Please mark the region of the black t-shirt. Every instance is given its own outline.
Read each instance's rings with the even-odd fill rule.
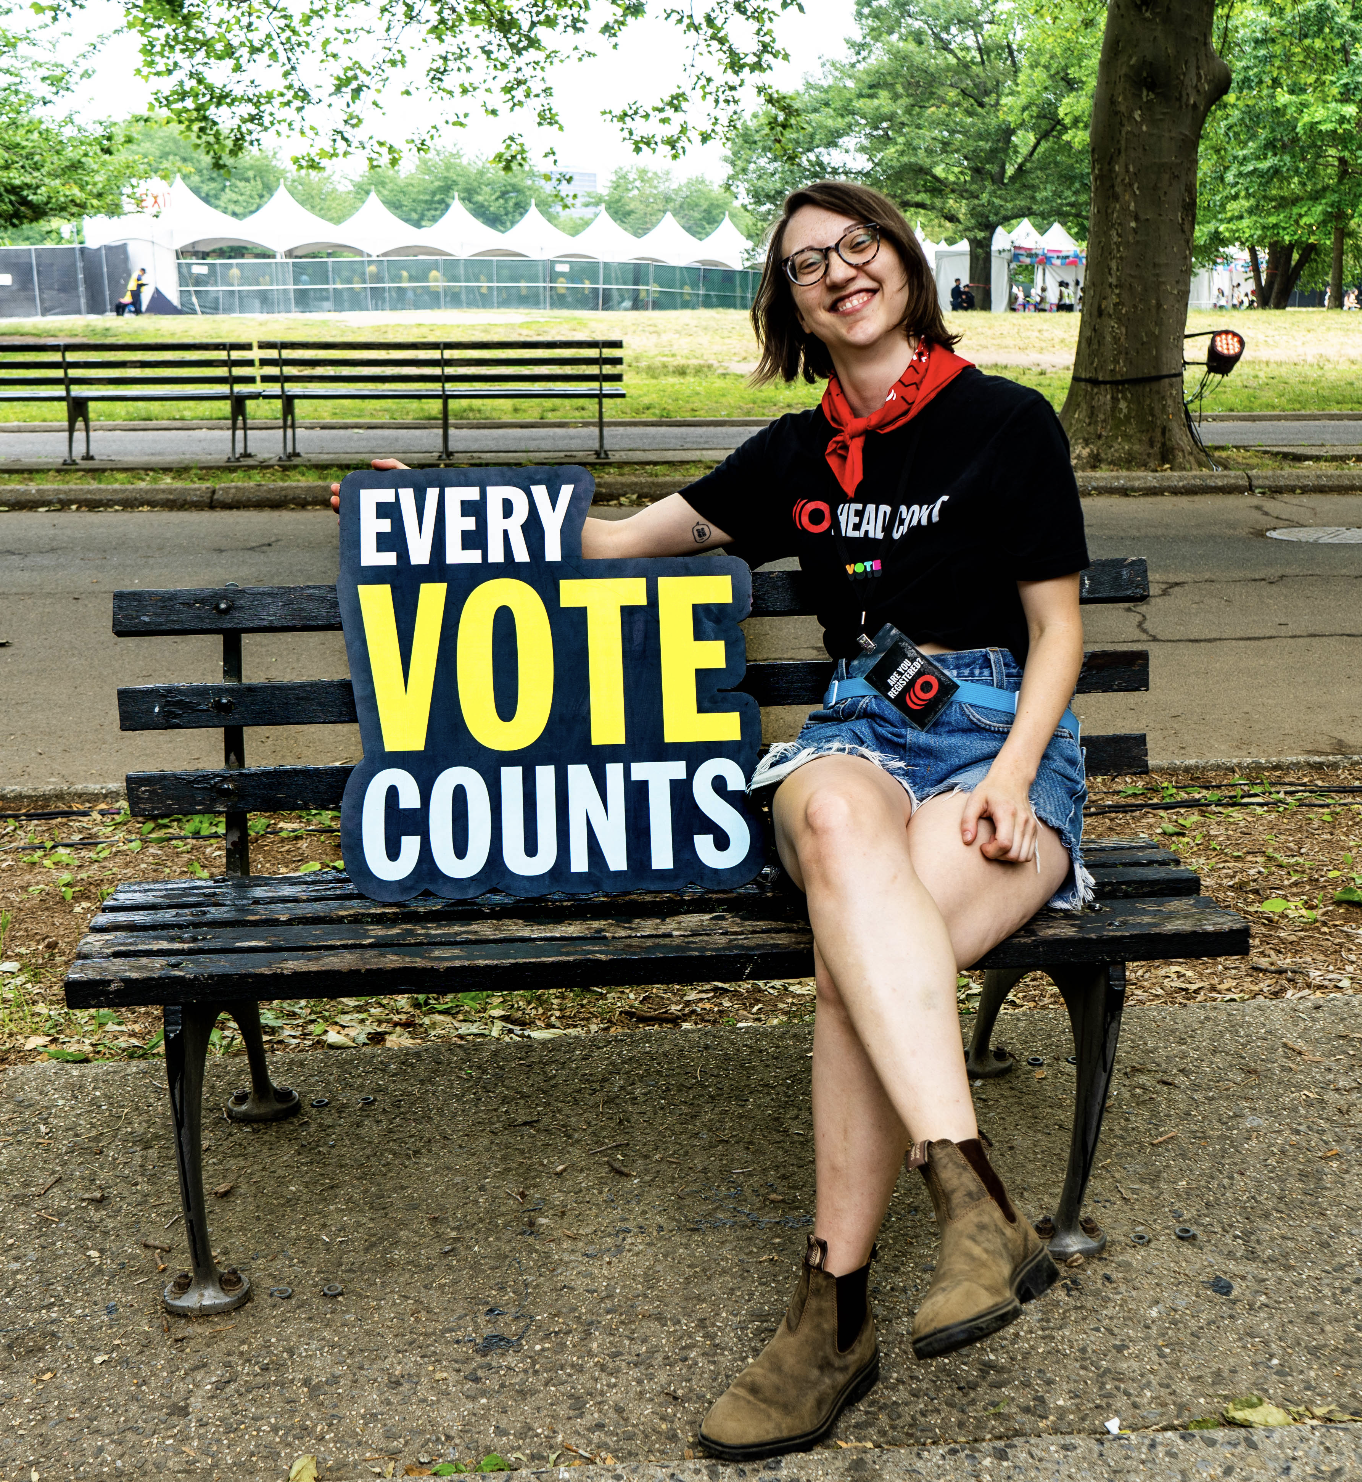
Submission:
[[[697,513],[733,537],[736,552],[754,566],[792,555],[815,579],[826,647],[833,657],[853,657],[861,630],[873,633],[888,620],[916,642],[934,642],[950,649],[1006,647],[1024,664],[1030,638],[1016,583],[1071,574],[1089,566],[1081,506],[1066,435],[1049,404],[1038,392],[970,368],[963,371],[910,422],[886,433],[869,432],[864,439],[863,480],[850,500],[843,493],[824,455],[834,430],[819,408],[784,416],[743,444],[711,473],[680,492]]]

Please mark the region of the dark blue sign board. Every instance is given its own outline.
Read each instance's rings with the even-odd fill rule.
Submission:
[[[580,537],[595,485],[585,468],[566,467],[357,472],[341,484],[339,600],[364,752],[343,794],[341,838],[346,871],[364,895],[402,901],[424,892],[464,899],[495,889],[527,897],[561,891],[672,890],[686,885],[733,886],[753,879],[763,863],[762,831],[743,791],[761,743],[756,699],[730,691],[746,672],[742,620],[751,608],[751,575],[744,562],[722,555],[659,559],[584,560]]]

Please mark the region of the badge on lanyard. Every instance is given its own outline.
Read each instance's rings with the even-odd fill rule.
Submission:
[[[852,661],[849,673],[856,673],[899,710],[916,729],[928,729],[959,688],[957,682],[940,666],[923,653],[893,624],[885,623],[873,640],[862,634],[859,641],[866,652],[865,657]]]

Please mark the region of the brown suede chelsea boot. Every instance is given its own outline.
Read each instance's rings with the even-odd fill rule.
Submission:
[[[868,1305],[860,1330],[846,1350],[839,1350],[836,1279],[825,1270],[827,1243],[810,1236],[799,1283],[777,1332],[760,1355],[712,1406],[698,1431],[701,1446],[723,1460],[742,1461],[809,1449],[829,1433],[843,1409],[865,1395],[879,1379],[879,1356],[875,1322]]]
[[[916,1145],[907,1156],[906,1167],[918,1167],[927,1183],[940,1229],[941,1245],[931,1285],[913,1321],[913,1351],[920,1360],[938,1357],[975,1342],[1003,1328],[1021,1315],[1021,1304],[1043,1294],[1058,1277],[1058,1269],[1030,1223],[1015,1210],[979,1139],[958,1143],[945,1139]]]

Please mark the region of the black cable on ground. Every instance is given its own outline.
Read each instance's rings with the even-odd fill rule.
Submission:
[[[1333,802],[1303,798],[1248,798],[1215,802],[1193,800],[1169,802],[1159,801],[1091,806],[1084,808],[1084,816],[1112,813],[1232,808],[1250,806],[1273,806],[1281,808],[1331,808],[1362,807],[1362,802]]]

